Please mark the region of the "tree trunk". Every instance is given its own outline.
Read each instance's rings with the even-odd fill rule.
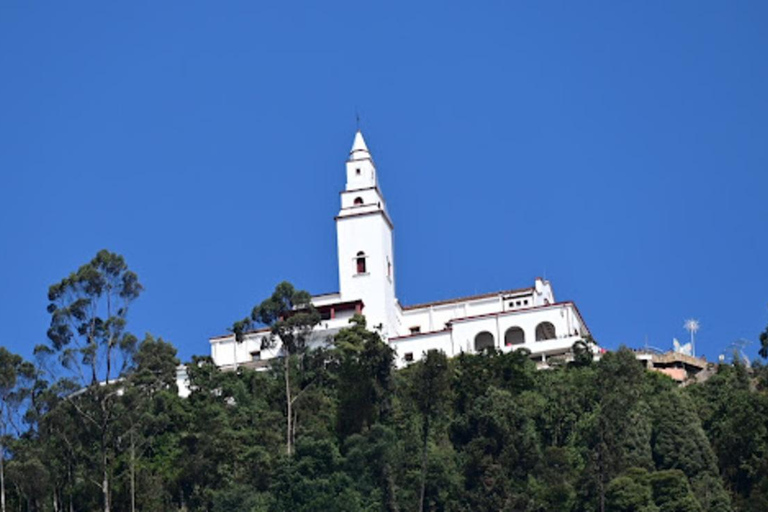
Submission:
[[[298,413],[297,409],[294,404],[293,410],[294,420],[293,418],[293,423],[291,431],[292,439],[292,447],[296,445],[296,436],[298,421]]]
[[[106,385],[109,385],[110,381],[111,365],[111,346],[108,346],[106,356],[106,376],[105,381]],[[111,340],[109,342],[111,345]]]
[[[106,359],[106,385],[109,385],[110,380],[111,364],[111,352],[113,339],[112,334],[112,330],[113,329],[109,328],[110,334],[107,342]],[[106,295],[107,311],[107,318],[112,318],[111,303],[111,294],[108,286]]]
[[[130,482],[131,504],[131,512],[135,512],[136,508],[135,491],[135,444],[134,433],[131,429],[131,454],[130,461],[131,459],[130,476]]]
[[[110,504],[109,481],[108,466],[107,443],[107,431],[108,421],[106,417],[106,404],[104,400],[102,400],[102,413],[105,415],[104,420],[101,425],[101,459],[103,476],[102,483],[102,489],[104,508],[104,512],[110,512],[111,510]]]
[[[110,507],[109,484],[108,470],[107,461],[106,450],[104,450],[102,458],[103,472],[102,490],[104,503],[104,512],[110,512],[111,508]]]
[[[0,442],[0,511],[6,512],[6,495],[5,488],[4,465],[4,446],[2,442]]]
[[[395,483],[392,474],[391,468],[389,463],[385,463],[383,470],[383,473],[385,501],[385,509],[389,512],[399,512],[399,508],[397,504]]]
[[[286,449],[288,456],[292,455],[292,439],[293,435],[292,430],[293,419],[292,410],[292,400],[290,386],[290,378],[289,373],[290,367],[289,356],[286,351],[284,358],[284,374],[286,394],[287,413],[286,422]]]
[[[426,482],[426,478],[428,459],[428,446],[429,424],[429,417],[425,415],[423,430],[423,452],[422,457],[421,480],[419,507],[420,512],[424,511],[425,492]]]

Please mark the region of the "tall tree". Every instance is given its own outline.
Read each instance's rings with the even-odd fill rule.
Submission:
[[[118,389],[110,385],[113,378],[120,375],[129,366],[137,342],[136,337],[126,331],[127,317],[130,305],[140,294],[143,289],[136,274],[129,269],[123,257],[102,249],[92,260],[49,289],[48,296],[50,303],[47,309],[52,316],[48,335],[52,348],[59,356],[60,363],[75,375],[82,386],[88,386],[83,392],[72,395],[68,401],[75,409],[98,433],[99,461],[103,507],[105,512],[110,512],[110,430],[115,419],[114,410]],[[106,385],[100,387],[99,379],[103,377]]]
[[[320,315],[311,302],[311,296],[307,291],[295,289],[293,285],[284,281],[277,285],[272,295],[253,308],[251,316],[234,324],[231,329],[238,343],[242,341],[247,330],[256,322],[270,327],[270,335],[263,338],[262,348],[273,348],[279,343],[282,351],[286,412],[286,453],[291,456],[295,439],[295,415],[294,406],[297,399],[301,397],[301,392],[294,395],[291,384],[291,373],[292,359],[305,353],[309,339],[314,328],[320,321]]]
[[[436,419],[445,409],[449,398],[450,382],[447,357],[444,352],[432,349],[428,351],[423,359],[416,365],[411,393],[416,407],[421,415],[422,425],[422,458],[419,501],[419,510],[424,511],[427,467],[428,463],[428,444],[432,425]]]
[[[105,364],[103,377],[108,385],[113,375],[113,366],[119,362],[125,367],[136,344],[136,338],[125,330],[129,306],[140,294],[143,288],[134,272],[129,270],[123,256],[102,249],[92,260],[58,283],[49,288],[48,298],[50,303],[47,309],[51,316],[51,323],[47,334],[54,350],[60,352],[62,365],[76,373],[85,382],[84,369],[90,370],[91,385],[96,385],[100,377],[100,364]]]
[[[139,460],[149,448],[156,434],[167,428],[167,421],[153,410],[154,400],[159,393],[168,393],[171,399],[177,399],[176,371],[179,361],[176,357],[176,348],[161,338],[155,338],[148,333],[139,346],[135,358],[136,365],[125,382],[126,386],[121,401],[121,421],[124,425],[123,430],[128,434],[122,438],[127,438],[130,508],[131,512],[137,510],[137,469]]]
[[[645,448],[642,444],[643,433],[648,431],[644,428],[635,429],[635,421],[640,415],[638,411],[645,371],[635,356],[629,349],[622,347],[619,351],[605,354],[597,365],[597,381],[599,385],[595,407],[591,413],[586,415],[583,435],[589,448],[589,461],[582,476],[584,480],[581,489],[597,502],[592,506],[601,512],[606,511],[606,499],[607,485],[636,459],[642,459],[640,452]]]
[[[6,512],[5,456],[8,433],[13,428],[17,430],[16,422],[20,407],[28,394],[24,386],[24,382],[33,378],[34,368],[30,363],[24,361],[21,356],[11,353],[5,347],[0,347],[0,511]]]
[[[339,331],[334,338],[338,361],[338,389],[337,430],[342,438],[360,432],[365,428],[370,428],[375,422],[387,420],[391,407],[390,399],[393,393],[393,374],[394,350],[381,340],[380,336],[377,332],[366,329],[366,322],[364,316],[356,315],[349,321],[352,325]]]

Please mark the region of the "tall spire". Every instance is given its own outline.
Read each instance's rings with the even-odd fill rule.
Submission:
[[[372,160],[372,158],[364,139],[361,131],[358,130],[355,135],[352,148],[351,147],[349,160],[360,160],[367,159]]]

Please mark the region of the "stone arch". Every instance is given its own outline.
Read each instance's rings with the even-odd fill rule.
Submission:
[[[554,325],[551,322],[545,321],[537,325],[536,330],[536,341],[543,341],[547,340],[556,339],[556,330]]]
[[[492,333],[487,331],[483,331],[475,335],[474,346],[476,352],[481,352],[489,348],[495,347],[495,339]]]
[[[525,343],[525,332],[521,327],[517,326],[513,326],[506,330],[504,338],[505,346],[510,346],[517,345]]]

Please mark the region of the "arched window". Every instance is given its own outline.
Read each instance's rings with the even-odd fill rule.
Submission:
[[[550,322],[545,321],[539,324],[536,328],[536,341],[542,341],[547,340],[556,339],[556,331],[554,325]]]
[[[356,261],[357,274],[362,274],[366,273],[366,257],[363,251],[357,252]]]
[[[356,206],[363,205],[363,201],[362,197],[356,197],[354,200],[354,205]]]
[[[489,331],[484,331],[476,335],[474,343],[475,351],[481,352],[487,349],[495,346],[494,337]]]
[[[511,327],[506,331],[504,339],[505,339],[505,346],[509,346],[523,344],[525,343],[525,334],[522,328],[515,326],[516,327]]]

